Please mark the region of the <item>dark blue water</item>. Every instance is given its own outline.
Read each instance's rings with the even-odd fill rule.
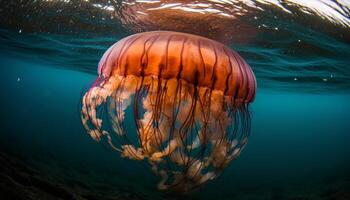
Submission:
[[[350,92],[350,58],[349,26],[330,21],[325,22],[314,16],[315,25],[311,22],[305,23],[298,18],[277,16],[277,18],[263,18],[257,26],[265,25],[263,30],[259,30],[254,41],[244,44],[229,44],[244,57],[251,66],[257,78],[258,90],[255,102],[251,105],[252,129],[248,145],[237,160],[232,163],[217,180],[210,182],[200,189],[184,196],[169,195],[155,190],[158,178],[153,175],[147,164],[121,158],[118,153],[110,150],[92,140],[86,133],[80,122],[80,97],[85,88],[95,80],[97,63],[106,49],[112,44],[131,32],[110,20],[101,28],[101,19],[95,21],[85,18],[89,25],[69,26],[65,23],[73,15],[77,15],[79,24],[88,14],[80,12],[61,15],[62,20],[54,24],[50,22],[43,26],[44,17],[58,17],[49,12],[52,8],[74,10],[68,3],[65,8],[60,5],[50,5],[48,12],[28,19],[19,14],[9,12],[11,4],[2,12],[7,20],[12,13],[12,21],[1,21],[0,38],[0,83],[1,87],[0,112],[1,119],[0,144],[0,199],[184,199],[289,199],[350,199]],[[350,11],[345,2],[343,11]],[[85,27],[80,31],[76,31],[80,27]],[[75,8],[81,11],[85,9]],[[42,19],[38,21],[29,20]]]

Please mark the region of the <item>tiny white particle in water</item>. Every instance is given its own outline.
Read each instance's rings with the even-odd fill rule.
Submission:
[[[297,81],[299,79],[295,78],[294,77],[294,81]]]
[[[276,30],[278,30],[278,27],[273,28]]]
[[[332,73],[330,76],[332,79],[334,77]]]
[[[19,81],[21,80],[19,76],[17,79],[17,82],[21,82]]]
[[[300,43],[301,41],[299,38],[298,42]]]
[[[324,82],[328,81],[328,79],[324,78],[323,80]]]
[[[18,33],[22,33],[22,29],[21,28],[18,32]]]

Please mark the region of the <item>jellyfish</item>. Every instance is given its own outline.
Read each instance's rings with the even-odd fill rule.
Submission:
[[[132,35],[120,40],[107,50],[100,61],[98,67],[98,77],[82,98],[82,106],[81,117],[82,123],[88,134],[95,140],[105,143],[114,150],[120,152],[121,156],[130,159],[148,162],[152,171],[160,177],[158,185],[159,190],[186,192],[192,190],[217,177],[229,163],[238,156],[247,143],[250,130],[250,123],[249,104],[254,100],[256,87],[255,77],[249,65],[232,49],[216,41],[200,36],[185,33],[166,31],[151,31]]]

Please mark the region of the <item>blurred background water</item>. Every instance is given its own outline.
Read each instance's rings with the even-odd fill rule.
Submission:
[[[0,1],[0,82],[1,86],[0,177],[0,199],[213,199],[350,199],[350,93],[350,13],[349,0],[335,1],[320,0],[300,1],[296,0],[276,1],[261,0],[221,1],[179,1],[175,4],[171,1],[90,1],[48,0],[24,1],[17,0],[9,2]],[[131,33],[148,30],[149,24],[135,28],[134,22],[127,17],[141,10],[129,10],[135,5],[140,5],[144,12],[151,9],[142,6],[147,2],[160,8],[182,9],[186,12],[211,12],[216,9],[215,14],[235,15],[244,9],[240,23],[248,24],[252,34],[250,38],[228,41],[228,45],[240,53],[251,66],[257,78],[258,88],[256,99],[252,106],[252,130],[248,145],[239,158],[233,162],[218,179],[185,196],[175,196],[158,192],[155,188],[158,178],[154,177],[147,164],[120,158],[117,152],[112,152],[92,140],[85,132],[80,122],[79,103],[81,94],[96,77],[97,63],[106,49],[115,42]]]

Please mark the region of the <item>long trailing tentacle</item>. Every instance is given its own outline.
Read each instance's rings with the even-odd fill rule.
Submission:
[[[100,141],[106,138],[107,144],[117,151],[124,157],[137,160],[147,159],[151,165],[154,172],[163,178],[158,185],[158,189],[169,189],[179,191],[188,191],[218,176],[229,163],[237,157],[246,144],[250,129],[250,116],[248,108],[248,104],[236,101],[234,97],[227,96],[222,92],[206,87],[199,87],[194,84],[189,84],[185,81],[180,79],[163,79],[156,77],[139,77],[129,75],[125,76],[116,76],[107,80],[100,80],[82,97],[82,122],[87,131],[95,140]],[[133,112],[133,121],[136,131],[127,124],[127,112]],[[107,117],[102,113],[108,113]]]

